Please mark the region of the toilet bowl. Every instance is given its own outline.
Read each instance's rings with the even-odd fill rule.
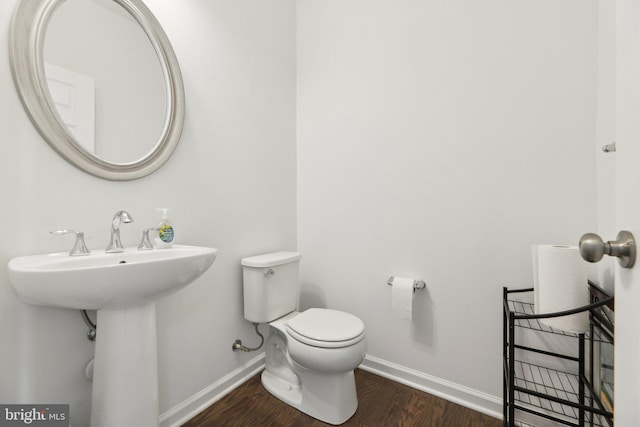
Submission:
[[[244,288],[245,318],[255,323],[269,323],[270,328],[265,351],[265,368],[262,374],[262,383],[269,392],[284,402],[317,419],[335,425],[345,423],[355,412],[358,406],[354,374],[354,369],[363,361],[367,347],[364,324],[358,317],[341,311],[321,308],[312,308],[302,312],[296,311],[298,292],[298,266],[300,254],[293,252],[281,252],[242,259]]]
[[[294,312],[271,323],[265,359],[265,369],[262,375],[262,383],[269,392],[290,405],[315,418],[331,424],[342,424],[354,414],[357,408],[357,396],[353,371],[363,360],[367,347],[363,323],[356,317],[340,311],[324,309],[311,309],[302,313]],[[306,319],[310,311],[315,319],[352,316],[354,323],[360,323],[360,330],[345,340],[336,339],[326,334],[323,340],[301,336],[306,342],[299,340],[301,333],[292,329],[291,324],[296,325],[297,318]],[[334,332],[341,335],[336,338],[345,337],[343,330],[335,328]]]
[[[289,354],[295,362],[306,368],[328,373],[341,372],[354,369],[362,362],[366,348],[366,343],[363,322],[355,316],[341,311],[326,309],[313,308],[287,319],[286,325]]]

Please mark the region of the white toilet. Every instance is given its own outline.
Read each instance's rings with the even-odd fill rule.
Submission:
[[[357,397],[353,370],[363,361],[367,347],[363,322],[354,315],[336,310],[313,308],[300,313],[296,311],[299,297],[299,262],[301,255],[295,252],[278,252],[242,259],[244,290],[244,311],[246,320],[256,323],[270,323],[270,329],[266,344],[265,369],[262,374],[262,383],[269,392],[286,403],[315,418],[330,424],[342,424],[354,414],[357,408]]]

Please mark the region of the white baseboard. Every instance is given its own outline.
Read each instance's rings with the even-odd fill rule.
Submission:
[[[367,355],[359,368],[408,386],[414,388],[496,418],[502,419],[502,399],[492,395],[408,368],[375,357]],[[178,427],[237,388],[264,368],[264,353],[236,369],[229,374],[177,405],[160,415],[160,427]]]
[[[264,367],[264,352],[214,383],[160,415],[160,427],[178,427],[201,412],[205,409],[225,396],[262,370]]]
[[[503,419],[503,403],[501,398],[458,384],[411,369],[368,355],[359,367],[364,370],[436,396],[498,419]]]

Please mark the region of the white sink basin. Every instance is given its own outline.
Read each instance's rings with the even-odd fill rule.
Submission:
[[[21,299],[31,304],[76,309],[97,309],[97,333],[92,394],[91,427],[135,426],[140,427],[159,427],[156,316],[155,300],[186,286],[207,270],[215,260],[217,249],[174,244],[173,248],[139,251],[135,248],[128,248],[122,253],[95,252],[87,256],[69,256],[68,252],[18,257],[11,260],[8,267],[10,281]]]
[[[140,251],[135,248],[128,248],[122,253],[106,253],[97,251],[87,256],[69,256],[68,252],[18,257],[13,259],[8,263],[9,278],[15,290],[23,301],[32,304],[68,308],[98,310],[104,308],[122,308],[146,304],[154,301],[189,284],[209,268],[215,260],[217,249],[195,246],[175,245],[171,248]]]

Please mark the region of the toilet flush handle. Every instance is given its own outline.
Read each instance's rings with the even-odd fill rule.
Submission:
[[[582,236],[579,243],[579,247],[580,253],[583,259],[589,262],[599,262],[605,254],[618,257],[619,264],[624,268],[630,268],[634,266],[636,255],[636,246],[634,236],[628,231],[620,231],[617,236],[617,241],[612,241],[604,242],[600,236],[594,233],[588,233]]]

